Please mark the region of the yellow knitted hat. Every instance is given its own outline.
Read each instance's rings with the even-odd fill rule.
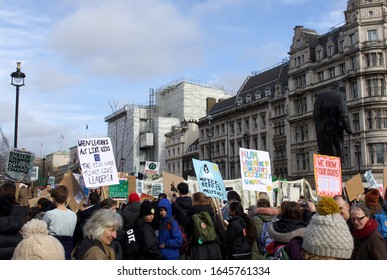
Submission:
[[[338,206],[332,197],[324,196],[323,196],[318,203],[317,208],[317,212],[321,215],[327,215],[337,213],[339,213],[339,208]]]

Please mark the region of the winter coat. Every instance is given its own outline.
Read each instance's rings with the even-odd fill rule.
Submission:
[[[121,215],[123,219],[124,223],[124,227],[125,227],[129,228],[134,226],[135,222],[138,218],[140,213],[140,207],[141,203],[139,202],[131,202],[133,203],[129,203],[121,212]]]
[[[19,217],[15,216],[4,216],[0,218],[0,260],[10,260],[17,245],[21,242],[23,238],[19,231],[20,231],[23,225],[23,219]]]
[[[354,238],[354,249],[352,253],[351,259],[356,260],[387,260],[387,254],[385,242],[383,237],[381,233],[376,229],[366,236],[362,238]]]
[[[162,255],[159,248],[159,244],[158,240],[155,235],[154,231],[150,223],[147,223],[144,218],[145,217],[140,217],[135,226],[136,234],[137,239],[140,246],[141,247],[140,252],[138,255],[138,259],[143,260],[147,260],[162,259]]]
[[[172,213],[172,207],[168,199],[161,199],[158,204],[158,209],[165,208],[167,212],[166,218],[160,218],[160,223],[158,239],[160,245],[165,244],[165,248],[161,248],[161,252],[163,256],[163,259],[169,259],[167,260],[175,259],[179,259],[180,255],[179,249],[183,244],[183,238],[178,225],[177,221],[173,218]]]
[[[187,231],[188,224],[189,222],[187,218],[187,213],[189,209],[192,205],[192,198],[187,196],[182,196],[184,197],[177,197],[175,201],[172,204],[172,212],[179,225],[183,226],[183,228]]]
[[[247,232],[246,234],[247,227],[246,223],[242,217],[237,216],[235,217],[229,218],[229,223],[226,232],[226,240],[228,252],[228,259],[246,259],[244,260],[251,259],[251,247],[248,241],[247,236]]]
[[[286,243],[290,242],[290,240],[297,236],[303,237],[306,229],[307,225],[305,222],[301,221],[294,221],[286,219],[280,219],[276,221],[270,224],[269,223],[268,232],[273,239],[275,241],[279,243]]]
[[[257,239],[259,240],[261,236],[263,224],[266,222],[270,222],[274,220],[276,216],[279,212],[277,208],[272,208],[260,207],[255,210],[255,214],[253,215],[251,219],[253,226],[255,230]],[[259,259],[263,260],[265,258],[264,257],[258,249],[257,254],[254,254],[254,256],[252,256],[252,259]]]
[[[74,260],[116,260],[115,254],[113,248],[103,243],[98,240],[93,240],[85,237],[71,253],[71,258]]]
[[[225,230],[219,217],[215,213],[213,209],[210,205],[193,205],[187,212],[188,223],[187,234],[190,237],[193,233],[193,224],[192,217],[193,215],[202,211],[205,211],[209,213],[214,224],[217,236],[216,240],[212,243],[199,244],[195,241],[191,243],[191,259],[222,259],[221,247],[225,247],[226,241],[226,237]]]

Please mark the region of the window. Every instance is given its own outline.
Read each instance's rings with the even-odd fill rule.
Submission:
[[[351,69],[357,69],[357,63],[355,55],[354,57],[353,55],[350,59]]]
[[[222,134],[225,134],[225,124],[223,123],[222,122],[221,127]]]
[[[382,127],[382,117],[381,112],[382,114],[381,110],[376,110],[374,111],[375,117],[375,121],[376,129],[381,129]]]
[[[383,55],[382,53],[378,53],[374,52],[375,53],[369,53],[365,54],[366,62],[367,67],[374,66],[379,66],[383,65]]]
[[[334,78],[335,76],[335,68],[333,67],[331,68],[329,68],[329,70],[330,78]]]
[[[295,103],[295,110],[296,114],[300,114],[308,112],[307,111],[307,106],[306,97],[301,97],[303,98],[296,99],[294,105]]]
[[[240,133],[242,132],[242,125],[241,121],[237,121],[237,132]]]
[[[385,162],[384,157],[385,159],[385,143],[375,143],[369,145],[369,152],[370,160],[372,164],[384,164]]]
[[[246,118],[244,121],[245,131],[249,131],[250,130],[249,123],[249,118]]]
[[[230,132],[232,136],[235,132],[234,131],[234,124],[232,123],[230,123]]]
[[[300,171],[305,171],[309,170],[309,153],[305,152],[302,152],[297,154],[297,170]]]
[[[251,102],[252,98],[250,94],[249,93],[246,97],[246,103]]]
[[[352,121],[353,127],[353,131],[360,131],[360,120],[359,113],[356,113],[352,114]]]
[[[265,150],[267,149],[266,144],[266,135],[261,135],[261,141],[262,145],[261,146],[262,150],[266,151]]]
[[[305,123],[305,125],[301,125],[297,127],[296,128],[296,133],[295,138],[296,136],[296,142],[303,142],[308,140],[308,127]]]
[[[235,154],[235,146],[234,141],[231,141],[230,144],[230,151],[229,151],[231,156],[234,156]]]
[[[255,93],[255,98],[256,100],[261,98],[261,93],[262,92],[258,91]]]
[[[356,38],[355,33],[351,33],[350,35],[349,33],[349,41],[351,42],[349,42],[351,46],[354,46],[356,43]]]
[[[349,150],[348,146],[345,146],[343,149],[343,167],[350,167],[349,160]]]
[[[237,100],[237,105],[239,106],[243,104],[243,100],[242,97],[239,97]]]
[[[372,111],[370,110],[366,112],[367,116],[367,121],[368,129],[372,129],[374,128],[373,124]]]
[[[324,71],[320,71],[319,73],[318,71],[318,78],[319,82],[323,82],[324,80]]]
[[[255,116],[254,115],[253,120],[254,129],[257,129],[258,127],[258,118],[259,117]]]
[[[225,143],[223,140],[221,143],[221,149],[222,155],[226,155],[225,144]]]
[[[318,62],[320,59],[321,61],[323,57],[322,56],[322,51],[323,50],[319,49],[317,51],[317,58]]]
[[[353,81],[355,82],[350,83],[351,92],[352,94],[352,98],[355,99],[359,98],[358,91],[358,86],[357,81]]]
[[[261,123],[261,128],[266,128],[266,115],[267,114],[263,113],[261,115],[260,113]]]
[[[387,110],[383,110],[383,117],[382,115],[383,119],[383,124],[384,128],[387,128]]]
[[[253,139],[253,149],[258,150],[258,139],[259,138],[255,137]]]
[[[328,57],[332,56],[334,54],[333,51],[333,45],[331,45],[327,47],[327,49]]]
[[[372,78],[374,79],[370,79],[366,80],[366,89],[368,96],[368,97],[377,96],[384,96],[385,94],[385,83],[383,79],[382,79]]]
[[[340,40],[342,41],[339,41],[339,46],[338,44],[339,51],[341,54],[344,50],[344,40]]]
[[[304,88],[302,87],[306,86],[306,75],[304,74],[302,75],[298,75],[300,76],[295,77],[295,82],[296,88]]]
[[[340,64],[340,74],[343,75],[344,75],[346,71],[345,70],[345,64],[343,63],[344,64]]]
[[[377,34],[377,30],[375,29],[373,30],[369,30],[367,31],[368,41],[377,41],[378,39]]]

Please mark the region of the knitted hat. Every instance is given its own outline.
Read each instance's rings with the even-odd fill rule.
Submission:
[[[143,217],[149,215],[156,213],[155,212],[154,208],[150,200],[145,200],[141,203],[140,210],[140,217]]]
[[[371,206],[374,205],[378,205],[379,203],[379,190],[374,188],[373,187],[365,196],[365,200],[366,204]]]
[[[17,246],[14,252],[12,260],[64,260],[65,256],[64,249],[60,242],[55,237],[48,235],[47,224],[41,220],[33,219],[22,227],[22,234],[24,238]]]
[[[317,213],[312,218],[306,229],[303,239],[302,248],[308,252],[317,256],[328,257],[339,259],[350,259],[354,246],[353,239],[345,220],[339,215],[339,209],[332,197],[322,197],[317,206]]]
[[[140,202],[140,198],[138,194],[135,192],[134,192],[130,194],[128,198],[128,203],[139,202]]]

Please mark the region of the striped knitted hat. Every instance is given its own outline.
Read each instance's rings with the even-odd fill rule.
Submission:
[[[302,248],[312,254],[324,257],[328,257],[338,259],[350,259],[354,247],[353,238],[345,221],[339,214],[339,209],[332,197],[322,197],[317,206],[317,213],[312,218],[309,225],[307,227],[303,239]]]

